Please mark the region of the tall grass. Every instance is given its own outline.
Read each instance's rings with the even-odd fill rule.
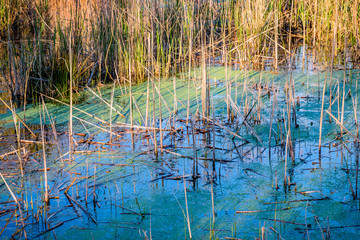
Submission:
[[[201,51],[205,51],[214,64],[232,64],[237,63],[242,67],[261,69],[267,67],[277,69],[279,65],[286,64],[297,47],[312,48],[319,51],[330,50],[335,42],[334,51],[327,51],[335,57],[333,65],[341,64],[344,60],[340,55],[344,53],[345,40],[350,57],[354,63],[359,60],[360,35],[359,30],[360,20],[359,0],[300,0],[282,1],[274,0],[236,1],[232,0],[214,1],[180,0],[137,0],[71,1],[39,0],[35,1],[21,0],[6,1],[0,0],[0,30],[2,54],[6,56],[0,66],[3,77],[8,80],[13,96],[21,99],[34,98],[40,92],[56,97],[67,98],[70,94],[69,89],[70,71],[73,75],[73,89],[75,93],[87,84],[102,84],[115,81],[121,84],[130,82],[138,83],[147,79],[148,71],[155,76],[168,76],[180,71],[184,71],[190,66],[200,66]],[[69,29],[73,29],[72,41],[73,51],[72,64],[69,64]],[[317,62],[329,60],[328,56],[319,56]]]

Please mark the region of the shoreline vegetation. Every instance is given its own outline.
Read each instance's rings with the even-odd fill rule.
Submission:
[[[135,84],[159,76],[168,77],[203,64],[207,66],[236,66],[240,68],[260,70],[267,69],[276,72],[279,68],[289,70],[294,67],[293,58],[300,47],[303,52],[302,62],[309,56],[314,58],[314,62],[332,70],[335,66],[356,67],[360,61],[359,51],[360,41],[360,12],[358,0],[305,0],[269,1],[265,0],[247,1],[226,0],[222,1],[172,0],[168,1],[162,0],[131,1],[119,0],[90,1],[80,0],[67,1],[45,0],[29,1],[25,0],[0,0],[0,37],[1,60],[0,64],[1,78],[5,80],[14,100],[18,100],[39,102],[39,93],[62,99],[69,99],[71,85],[75,93],[89,85],[105,84],[115,82],[119,85]],[[70,81],[70,71],[72,76],[72,85]]]

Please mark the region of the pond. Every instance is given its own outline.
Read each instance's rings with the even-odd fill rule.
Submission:
[[[36,137],[20,121],[15,121],[20,130],[15,130],[12,111],[2,109],[0,145],[1,164],[0,169],[9,187],[0,180],[0,238],[59,239],[173,239],[293,239],[359,239],[360,218],[358,184],[359,153],[357,115],[359,70],[334,71],[331,82],[329,72],[312,71],[308,72],[295,71],[278,73],[249,71],[220,67],[209,67],[209,116],[202,119],[201,78],[200,69],[193,69],[191,81],[182,74],[166,79],[158,79],[135,86],[109,86],[83,91],[73,109],[73,153],[69,156],[69,105],[45,98],[47,104],[28,105],[25,113],[21,107],[14,110]],[[51,201],[45,204],[45,171]],[[21,213],[10,193],[10,188],[21,205]],[[42,139],[41,122],[46,121]]]

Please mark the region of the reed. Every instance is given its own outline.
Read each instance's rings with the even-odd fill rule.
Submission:
[[[319,155],[321,155],[321,148],[322,132],[323,125],[324,111],[325,98],[325,94],[327,83],[327,77],[325,77],[325,80],[323,84],[324,84],[323,89],[322,97],[321,112],[320,119],[319,136],[319,146],[318,144],[319,151]]]
[[[42,148],[43,157],[44,173],[44,201],[47,205],[49,202],[49,197],[48,186],[47,167],[46,153],[45,144],[45,134],[44,125],[46,124],[44,105],[41,114],[41,109],[39,109],[40,121],[41,130]],[[70,155],[71,157],[71,154]]]
[[[72,79],[73,72],[72,45],[72,32],[70,29],[69,42],[69,62],[70,82],[70,102],[69,121],[69,159],[72,160],[73,146],[73,77]]]
[[[110,107],[109,122],[109,126],[110,134],[112,131],[112,120],[113,104],[114,96],[115,86],[115,82],[114,82],[111,93],[111,100]],[[112,135],[111,133],[110,136],[110,144],[112,141]]]
[[[186,185],[186,181],[185,176],[183,179],[185,200],[185,207],[186,215],[184,214],[186,219],[189,235],[190,239],[192,239],[192,236],[191,225],[189,211],[188,206],[187,189]]]
[[[19,122],[15,114],[16,111],[11,100],[10,105],[11,103],[11,110],[14,123],[14,125],[16,136],[17,150],[14,149],[18,158],[20,167],[21,174],[22,178],[24,176],[23,165],[21,154],[21,145],[20,141],[21,137],[21,129],[20,120]]]

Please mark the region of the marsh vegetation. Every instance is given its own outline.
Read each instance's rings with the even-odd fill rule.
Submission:
[[[0,133],[0,236],[6,238],[31,239],[35,238],[156,239],[318,239],[359,238],[359,125],[358,120],[360,21],[359,0],[219,1],[157,1],[139,0],[89,1],[15,0],[11,2],[0,0],[0,70],[2,81],[0,97],[1,102]]]

